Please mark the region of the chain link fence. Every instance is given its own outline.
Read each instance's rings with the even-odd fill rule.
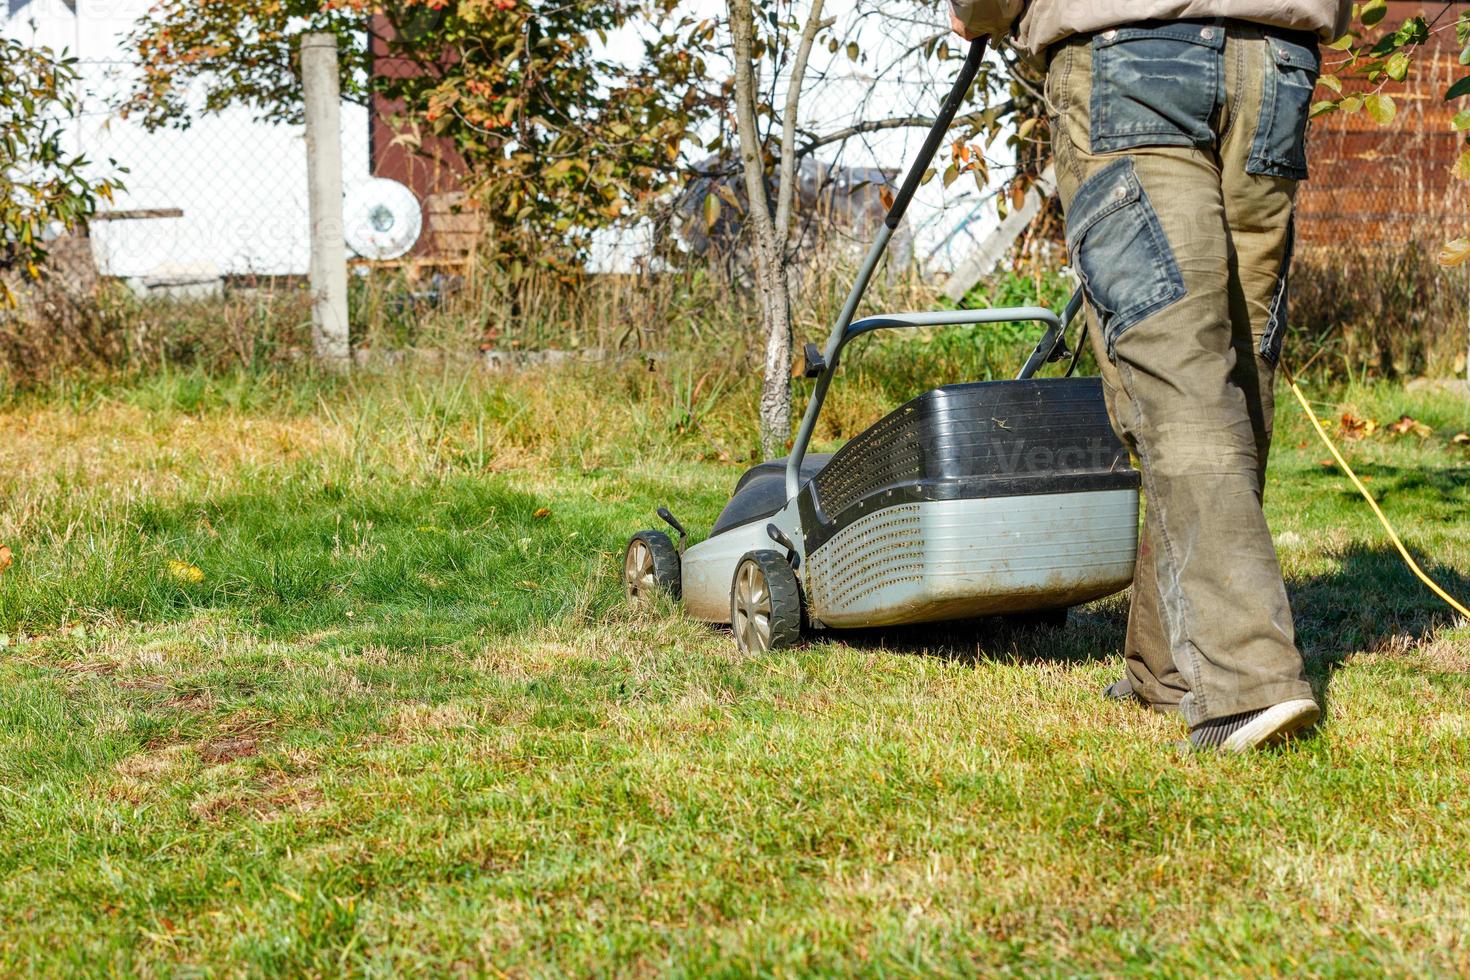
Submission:
[[[101,170],[115,163],[126,170],[123,190],[90,227],[94,253],[100,274],[128,279],[141,291],[209,289],[229,278],[305,275],[309,262],[305,137],[301,126],[258,122],[244,108],[194,116],[187,127],[152,131],[118,114],[114,107],[125,90],[130,66],[122,61],[91,60],[80,63],[85,108],[77,124],[77,147]],[[369,179],[368,112],[362,106],[343,105],[344,186],[349,191]]]

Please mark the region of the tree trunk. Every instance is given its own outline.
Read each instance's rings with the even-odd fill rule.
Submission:
[[[781,454],[790,430],[790,300],[784,258],[784,245],[776,225],[766,179],[765,156],[756,117],[759,84],[753,59],[754,19],[751,0],[729,0],[730,22],[735,58],[737,130],[748,201],[747,231],[753,235],[762,312],[762,326],[766,341],[762,392],[760,400],[760,438],[762,455],[768,459]],[[783,175],[777,173],[778,188]]]
[[[796,127],[800,96],[807,64],[817,33],[831,22],[822,20],[823,0],[814,0],[796,52],[786,92],[779,160],[776,171],[777,199],[773,207],[766,178],[766,155],[756,118],[756,107],[760,101],[759,84],[753,57],[755,21],[751,0],[727,0],[734,51],[736,117],[744,179],[749,203],[748,226],[753,234],[762,307],[762,326],[766,340],[760,412],[760,446],[766,459],[784,454],[791,432],[791,373],[792,319],[789,262],[789,235],[796,180]]]
[[[788,272],[785,261],[762,262],[761,277],[762,325],[766,340],[763,381],[760,402],[760,441],[764,458],[771,459],[785,454],[791,430],[792,389],[791,380],[792,317]]]

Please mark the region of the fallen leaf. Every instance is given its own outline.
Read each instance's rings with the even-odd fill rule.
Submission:
[[[7,546],[0,545],[0,573],[2,573],[13,564],[13,551]]]
[[[202,570],[196,566],[179,560],[171,560],[168,567],[170,575],[177,581],[189,583],[199,583],[205,578]]]
[[[1375,419],[1358,417],[1351,412],[1343,412],[1340,422],[1343,435],[1350,439],[1360,439],[1371,435],[1378,430],[1378,423]]]
[[[1388,431],[1396,435],[1402,435],[1411,433],[1423,439],[1429,438],[1432,434],[1432,429],[1427,425],[1405,414],[1396,421],[1387,426]]]
[[[533,519],[540,520],[548,518],[551,514],[550,508],[546,507],[541,507],[533,513]]]
[[[1451,438],[1450,442],[1454,445],[1465,446],[1470,447],[1470,433],[1460,432]]]
[[[540,584],[529,580],[523,580],[519,583],[521,587],[531,590],[538,590],[541,588]]]

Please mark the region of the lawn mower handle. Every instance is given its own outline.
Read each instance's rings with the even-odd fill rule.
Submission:
[[[852,338],[875,329],[1028,321],[1042,321],[1049,325],[1046,334],[1019,376],[1027,379],[1057,350],[1064,329],[1081,305],[1080,291],[1069,303],[1062,319],[1046,309],[1034,307],[989,310],[899,314],[872,317],[853,323],[853,318],[870,281],[912,199],[983,62],[989,38],[982,37],[973,41],[957,80],[946,97],[920,151],[891,206],[831,332],[824,355],[825,365],[817,378],[814,390],[786,463],[785,482],[787,498],[794,499],[800,488],[799,471],[843,346]]]

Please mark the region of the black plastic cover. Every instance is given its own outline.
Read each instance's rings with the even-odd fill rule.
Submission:
[[[935,389],[908,402],[847,443],[799,494],[808,555],[845,525],[874,510],[907,502],[1138,488],[1140,479],[1109,423],[1100,380],[1094,377],[957,384]]]

